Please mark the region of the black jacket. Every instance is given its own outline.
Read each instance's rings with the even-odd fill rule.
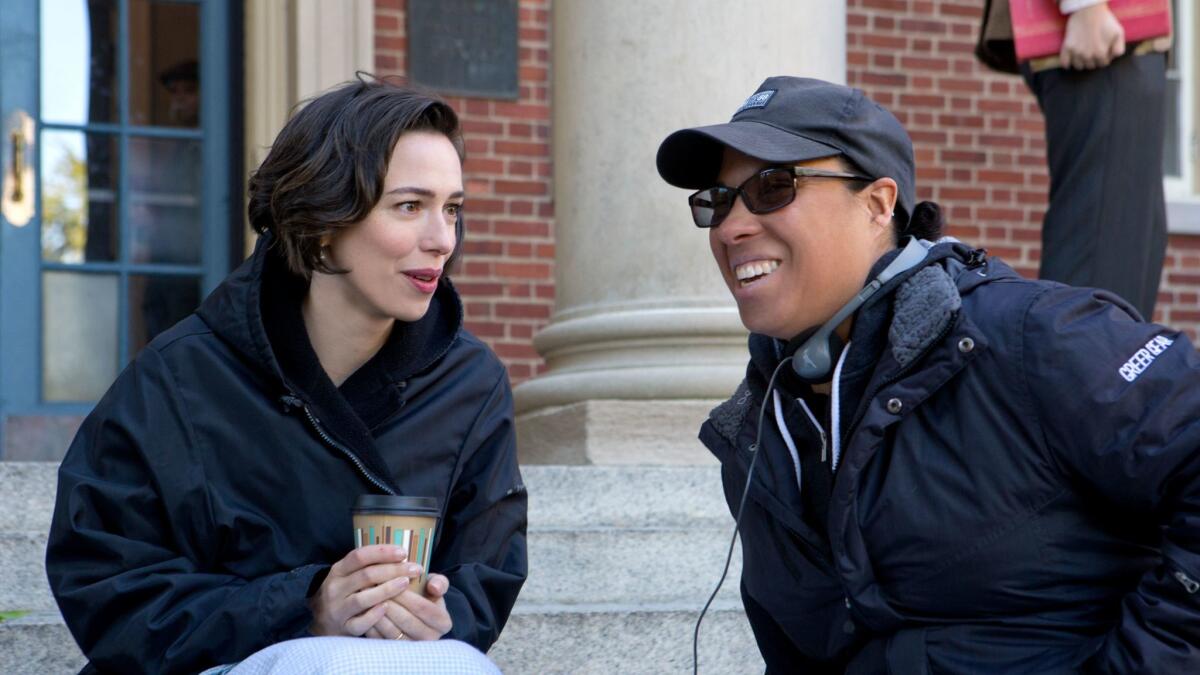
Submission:
[[[833,397],[841,421],[826,439],[838,457],[824,538],[805,523],[796,466],[776,423],[767,423],[741,527],[744,555],[741,593],[769,672],[933,673],[1200,672],[1200,493],[1200,357],[1184,334],[1140,321],[1128,304],[1105,292],[1022,279],[999,261],[972,261],[961,244],[940,244],[931,250],[927,265],[898,276],[859,313]],[[754,334],[746,379],[735,396],[714,410],[700,437],[720,461],[727,500],[734,511],[745,483],[757,418],[769,375],[782,356],[777,341]],[[793,410],[799,403],[782,394],[783,423],[800,454],[819,452],[822,431]]]
[[[394,404],[365,423],[309,370],[282,368],[264,324],[261,298],[267,269],[280,263],[265,236],[252,257],[236,271],[192,315],[151,342],[124,371],[82,425],[61,466],[46,563],[51,587],[67,624],[94,669],[109,672],[195,672],[215,664],[233,662],[273,643],[306,635],[312,617],[306,601],[330,565],[352,549],[350,508],[361,493],[388,493],[437,497],[443,511],[430,569],[450,578],[446,604],[454,625],[448,636],[486,650],[498,637],[526,576],[526,497],[516,460],[510,388],[504,367],[485,345],[461,328],[461,303],[447,281],[437,291],[428,314],[417,323],[397,324],[387,347],[346,383]]]

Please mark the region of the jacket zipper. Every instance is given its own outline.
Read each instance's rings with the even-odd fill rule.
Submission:
[[[303,410],[312,427],[326,444],[337,450],[349,459],[366,479],[381,490],[390,495],[395,495],[394,491],[373,475],[353,452],[336,442],[324,429],[319,421],[311,411],[308,405],[296,396],[289,394],[283,397],[284,407],[298,407]]]
[[[812,425],[818,432],[821,444],[820,460],[823,464],[827,458],[827,451],[828,441],[826,432],[818,422],[815,417],[802,398],[797,398],[796,400],[804,411],[809,420]]]

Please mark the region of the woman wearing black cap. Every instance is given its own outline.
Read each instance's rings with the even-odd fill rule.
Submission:
[[[253,255],[209,296],[197,312],[160,335],[139,354],[87,418],[62,463],[46,564],[52,590],[72,634],[90,662],[86,672],[194,673],[209,668],[238,675],[305,672],[496,673],[483,654],[498,637],[526,576],[526,498],[516,459],[511,393],[505,368],[484,344],[462,328],[462,303],[446,276],[462,237],[463,143],[456,114],[445,102],[382,81],[366,79],[337,87],[307,103],[287,123],[249,184],[249,217],[260,236]],[[350,511],[362,494],[426,497],[438,519],[428,571],[402,538],[356,549]],[[409,581],[429,572],[424,594]]]
[[[697,190],[689,199],[695,224],[708,229],[713,255],[751,334],[746,379],[702,427],[701,438],[721,462],[726,496],[743,538],[742,596],[769,672],[929,673],[1200,672],[1200,355],[1180,332],[1137,320],[1130,306],[1110,293],[1022,279],[1005,264],[942,235],[937,205],[916,202],[911,143],[896,118],[856,90],[807,78],[768,78],[726,124],[676,131],[659,147],[658,171],[672,185]]]

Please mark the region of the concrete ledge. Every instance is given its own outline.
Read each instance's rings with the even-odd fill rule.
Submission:
[[[507,675],[596,675],[618,673],[625,675],[655,675],[690,672],[692,663],[692,642],[694,626],[700,608],[664,608],[624,609],[608,607],[575,608],[570,611],[558,611],[548,608],[523,610],[519,603],[499,640],[489,654]],[[705,617],[700,634],[700,673],[761,674],[765,669],[748,623],[740,610],[714,606]]]
[[[9,675],[47,675],[76,673],[85,665],[86,661],[63,622],[60,614],[55,610],[35,613],[16,619],[0,622],[0,672]]]
[[[520,415],[516,419],[519,453],[522,464],[592,465],[715,465],[716,461],[697,439],[699,429],[719,400],[608,400],[600,399],[541,409]]]
[[[652,530],[623,530],[532,532],[529,538],[529,576],[520,596],[521,600],[532,604],[563,603],[578,605],[602,603],[622,603],[630,606],[681,603],[700,609],[720,577],[732,532],[730,528],[711,528]],[[718,597],[740,606],[738,583],[741,573],[741,553],[738,547],[731,562],[730,575]]]
[[[529,494],[529,522],[532,529],[587,527],[699,527],[732,525],[732,520],[725,502],[718,466],[676,467],[632,466],[550,466],[528,465],[521,468]]]
[[[46,544],[48,535],[44,532],[22,533],[0,532],[0,610],[55,610],[56,606],[49,587],[44,565]]]
[[[56,495],[58,461],[42,461],[27,462],[9,461],[0,461],[0,532],[33,531],[48,531]]]

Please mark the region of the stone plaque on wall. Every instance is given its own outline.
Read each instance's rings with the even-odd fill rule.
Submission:
[[[514,99],[518,97],[518,17],[517,0],[407,0],[408,69],[410,81],[441,92],[482,97]]]

